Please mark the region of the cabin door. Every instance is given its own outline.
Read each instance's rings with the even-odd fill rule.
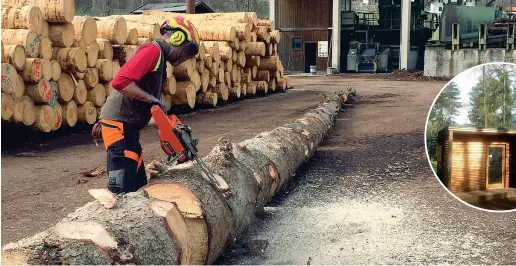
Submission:
[[[487,189],[501,188],[505,188],[506,164],[506,146],[502,144],[493,144],[489,146],[488,153],[487,168],[487,172],[486,185]]]

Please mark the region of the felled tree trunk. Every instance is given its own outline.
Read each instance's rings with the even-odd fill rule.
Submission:
[[[112,196],[100,197],[66,217],[55,226],[35,236],[5,246],[2,252],[2,261],[7,264],[129,264],[212,264],[224,251],[232,246],[234,242],[251,223],[256,212],[261,210],[270,199],[291,180],[297,168],[312,156],[320,143],[333,125],[343,100],[343,94],[328,95],[318,108],[310,111],[301,119],[239,143],[231,143],[223,139],[203,160],[218,175],[224,178],[233,194],[230,208],[223,197],[202,177],[200,167],[192,162],[166,169],[140,191],[120,196],[111,201]]]

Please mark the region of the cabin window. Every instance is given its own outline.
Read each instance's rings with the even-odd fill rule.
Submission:
[[[293,38],[292,50],[302,50],[302,39],[300,38]]]

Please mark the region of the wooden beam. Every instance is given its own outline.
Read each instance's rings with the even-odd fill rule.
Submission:
[[[189,14],[195,14],[195,0],[186,0],[186,13]]]

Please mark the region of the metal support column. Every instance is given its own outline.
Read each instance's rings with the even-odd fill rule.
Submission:
[[[400,34],[401,32],[400,40],[401,38],[400,45],[400,61],[399,63],[400,69],[408,69],[408,59],[410,48],[410,39],[411,17],[411,0],[402,0],[401,13],[402,11],[401,18],[401,29]]]
[[[452,25],[452,52],[457,51],[460,49],[460,24],[456,23],[455,23],[453,24]]]
[[[486,50],[487,44],[487,25],[485,24],[479,24],[479,37],[478,50],[482,51]]]
[[[195,0],[186,0],[186,13],[189,14],[195,14]]]
[[[341,29],[342,25],[341,18],[341,8],[342,0],[333,0],[332,28],[331,49],[332,49],[331,54],[331,64],[338,74],[342,70],[340,69],[341,45]]]
[[[276,0],[269,0],[269,20],[273,21],[272,22],[272,27],[274,31],[276,28]]]
[[[515,37],[516,29],[515,24],[510,24],[508,25],[507,40],[506,50],[510,51],[514,50],[515,46]]]

